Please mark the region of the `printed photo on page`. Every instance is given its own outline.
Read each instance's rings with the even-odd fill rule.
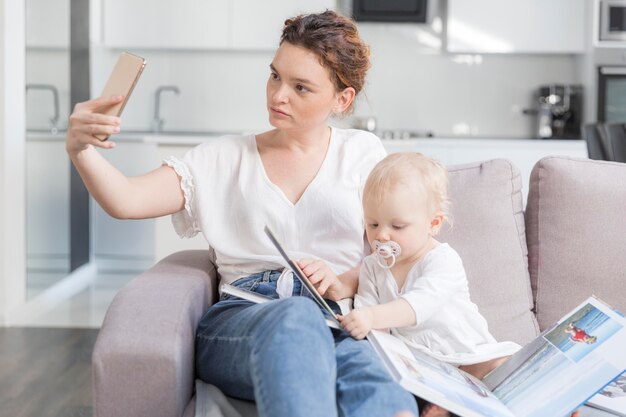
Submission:
[[[544,333],[543,344],[533,356],[495,388],[494,393],[516,416],[539,417],[565,415],[576,408],[618,375],[626,369],[626,357],[620,352],[626,344],[626,332],[623,325],[624,319],[592,297],[563,319],[549,332]]]

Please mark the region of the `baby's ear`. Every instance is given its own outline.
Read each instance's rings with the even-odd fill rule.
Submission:
[[[431,222],[431,233],[434,237],[438,233],[443,223],[444,219],[444,217],[443,212],[436,212]]]

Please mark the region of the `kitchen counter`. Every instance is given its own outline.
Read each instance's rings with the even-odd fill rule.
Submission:
[[[494,137],[485,138],[475,137],[415,137],[407,139],[381,139],[383,144],[398,147],[411,147],[417,144],[428,143],[443,146],[466,145],[470,143],[474,146],[493,146],[493,142],[505,142],[513,145],[527,143],[540,143],[544,145],[555,144],[559,145],[568,142],[577,144],[584,141],[579,139],[575,140],[548,140],[532,138],[516,138]],[[163,133],[156,133],[146,132],[143,137],[143,141],[147,143],[155,143],[162,146],[191,146],[200,144],[210,140],[216,139],[225,135],[240,135],[251,134],[251,132],[194,132],[193,134]],[[123,132],[118,135],[121,139],[127,136],[134,137],[137,133],[126,134]]]

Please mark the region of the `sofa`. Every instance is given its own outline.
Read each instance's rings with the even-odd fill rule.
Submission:
[[[508,160],[493,160],[449,167],[453,224],[442,229],[440,240],[448,242],[461,254],[467,272],[472,298],[488,321],[492,333],[500,340],[512,340],[522,345],[593,293],[619,310],[626,311],[626,164],[553,156],[538,161],[531,174],[527,207],[523,208],[522,183],[519,172]],[[93,407],[96,417],[143,416],[166,417],[194,415],[194,334],[198,321],[209,306],[217,300],[217,273],[208,250],[178,252],[167,257],[123,287],[114,298],[108,310],[93,351],[92,366]],[[256,416],[253,402],[228,399],[243,416]],[[583,416],[605,414],[585,407]]]

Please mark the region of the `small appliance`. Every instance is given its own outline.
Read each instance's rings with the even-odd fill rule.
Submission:
[[[599,35],[601,41],[621,41],[626,42],[626,0],[601,0],[600,5],[600,31]]]
[[[428,18],[427,14],[428,4],[428,0],[352,0],[352,15],[356,21],[385,22],[403,22],[426,23]]]
[[[597,120],[600,122],[615,123],[626,123],[626,67],[620,66],[603,66],[598,69],[599,73],[598,78],[598,107]]]
[[[537,133],[539,138],[546,139],[576,139],[580,138],[580,131],[582,120],[582,86],[578,85],[555,84],[541,86],[537,91],[537,95],[536,99],[539,106],[537,112],[538,120]]]

